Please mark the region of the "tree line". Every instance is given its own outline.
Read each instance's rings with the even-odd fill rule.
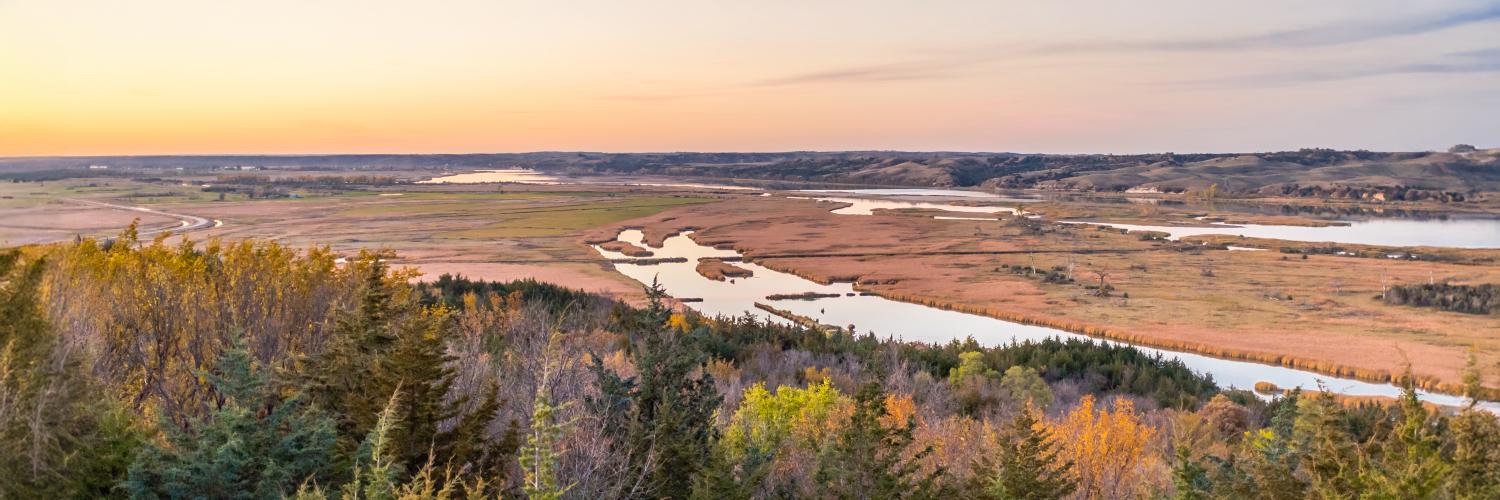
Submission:
[[[1428,283],[1430,284],[1395,285],[1386,289],[1381,298],[1388,304],[1438,308],[1442,310],[1474,314],[1490,314],[1500,307],[1500,287],[1491,284],[1473,285],[1460,285],[1445,283]]]

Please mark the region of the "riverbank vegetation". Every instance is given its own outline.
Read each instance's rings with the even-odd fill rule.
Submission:
[[[972,340],[935,345],[878,339],[868,334],[769,324],[754,317],[710,318],[665,307],[660,290],[648,289],[649,306],[636,308],[566,287],[532,281],[493,283],[448,276],[428,284],[411,284],[412,273],[388,268],[389,253],[367,252],[342,262],[327,249],[296,250],[268,241],[142,242],[130,230],[113,240],[92,240],[0,253],[0,471],[0,497],[424,498],[503,496],[509,498],[936,498],[1267,497],[1491,498],[1500,493],[1500,420],[1478,408],[1434,409],[1419,404],[1411,390],[1398,403],[1345,405],[1328,396],[1291,393],[1267,402],[1245,391],[1225,391],[1179,364],[1128,348],[1081,341],[1055,341],[984,348]]]
[[[1500,308],[1500,287],[1491,284],[1475,285],[1459,285],[1444,283],[1430,283],[1426,284],[1392,286],[1383,293],[1383,299],[1389,304],[1436,308],[1444,310],[1472,314],[1490,314]]]

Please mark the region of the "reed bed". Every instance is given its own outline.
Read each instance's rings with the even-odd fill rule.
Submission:
[[[981,306],[947,303],[925,297],[897,292],[872,291],[873,294],[889,299],[948,310],[990,317],[1016,323],[1051,328],[1095,337],[1162,349],[1203,354],[1224,359],[1248,361],[1316,372],[1323,374],[1371,382],[1394,383],[1399,382],[1399,376],[1388,370],[1361,368],[1323,360],[1298,357],[1294,355],[1232,349],[1201,342],[1166,340],[1072,320],[1018,313]],[[1464,389],[1460,384],[1444,383],[1433,377],[1418,376],[1414,381],[1417,387],[1430,391],[1452,394],[1462,394]],[[1486,388],[1481,398],[1494,399],[1500,392],[1493,388]]]

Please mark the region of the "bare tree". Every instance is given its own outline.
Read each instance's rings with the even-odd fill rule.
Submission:
[[[1102,296],[1109,296],[1107,277],[1111,274],[1107,268],[1100,268],[1093,271],[1093,273],[1098,279],[1099,284],[1095,295]]]

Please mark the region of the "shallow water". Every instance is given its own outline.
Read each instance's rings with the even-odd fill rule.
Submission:
[[[617,182],[605,180],[589,180],[593,183],[602,184],[616,184],[626,186],[665,187],[679,188],[702,189],[726,190],[739,191],[762,191],[762,189],[751,187],[701,183],[647,182],[621,181]]]
[[[1349,225],[1320,227],[1217,223],[1202,227],[1124,224],[1101,222],[1067,221],[1071,223],[1092,224],[1131,230],[1159,231],[1169,233],[1172,240],[1199,235],[1232,235],[1306,242],[1323,242],[1405,247],[1418,246],[1465,248],[1500,248],[1500,219],[1473,218],[1469,219],[1375,219],[1349,222]]]
[[[831,213],[842,215],[873,215],[873,211],[879,209],[927,209],[953,212],[990,214],[1003,213],[1016,213],[1017,209],[1011,207],[997,206],[973,206],[949,203],[860,198],[844,197],[788,197],[792,199],[811,199],[823,202],[846,203],[851,206],[831,210]]]
[[[416,182],[420,184],[462,184],[495,183],[505,182],[509,183],[549,185],[562,183],[558,178],[529,169],[494,169],[492,170],[483,170],[434,178]]]
[[[530,169],[503,169],[481,170],[474,172],[445,176],[417,182],[421,184],[456,184],[507,183],[548,185],[569,184],[586,184],[615,185],[629,187],[662,187],[700,189],[748,191],[760,191],[759,188],[739,186],[699,183],[663,182],[655,182],[633,178],[579,178],[554,176]]]
[[[880,188],[878,189],[815,189],[801,190],[801,192],[812,193],[824,193],[881,196],[924,196],[991,199],[1006,201],[1023,202],[1038,201],[1040,198],[1027,198],[1009,197],[999,194],[981,191],[946,189],[912,188]]]
[[[849,282],[824,285],[750,263],[733,263],[755,272],[753,277],[722,282],[706,279],[695,271],[699,257],[738,257],[738,252],[701,246],[684,234],[667,238],[661,248],[652,248],[656,257],[685,257],[689,262],[651,265],[615,263],[616,270],[644,284],[656,281],[673,297],[703,299],[686,305],[707,315],[741,316],[747,313],[769,321],[785,324],[789,321],[753,307],[757,301],[829,324],[843,326],[853,325],[857,330],[912,341],[941,342],[973,336],[982,345],[991,346],[1026,340],[1036,341],[1051,337],[1086,339],[1124,345],[1132,344],[1092,338],[1062,330],[1019,324],[977,315],[939,309],[872,296],[846,296],[855,291]],[[1251,389],[1257,381],[1267,381],[1287,389],[1298,387],[1315,390],[1321,384],[1331,391],[1354,396],[1394,396],[1400,393],[1396,386],[1321,375],[1313,372],[1251,362],[1220,359],[1202,355],[1135,346],[1146,353],[1180,360],[1192,370],[1211,375],[1220,386]],[[836,293],[845,296],[813,300],[765,300],[767,295],[805,292]],[[1443,405],[1463,405],[1462,397],[1424,392],[1420,392],[1421,399]],[[618,235],[620,240],[647,247],[641,230],[627,230]],[[625,255],[594,247],[597,252],[610,259],[630,259]],[[1484,407],[1500,411],[1500,403],[1485,402]]]

